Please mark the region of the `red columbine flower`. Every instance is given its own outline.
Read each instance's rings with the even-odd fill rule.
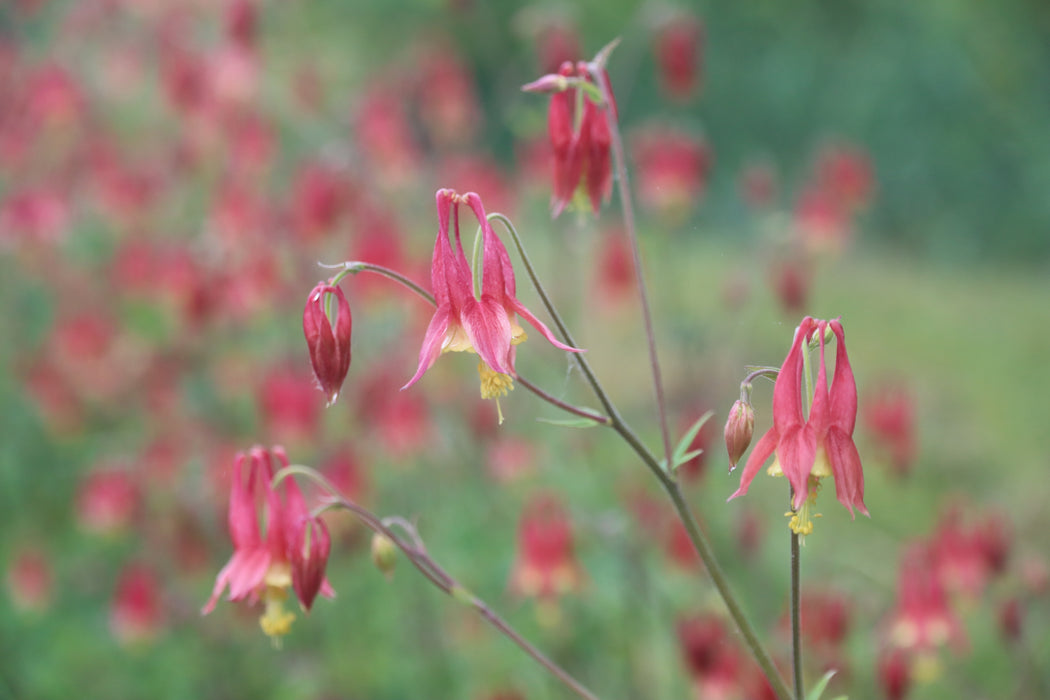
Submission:
[[[509,586],[516,594],[537,598],[549,603],[566,593],[578,590],[583,586],[584,574],[576,559],[571,519],[560,500],[552,494],[540,494],[528,503],[521,515],[518,528],[518,554],[510,578]]]
[[[449,189],[441,189],[436,194],[439,228],[432,261],[432,287],[437,308],[424,337],[416,373],[403,388],[407,388],[420,379],[442,353],[450,351],[468,351],[477,353],[481,359],[478,366],[482,398],[498,398],[513,388],[515,346],[527,338],[517,318],[518,314],[531,324],[554,346],[572,352],[580,351],[558,341],[547,327],[517,300],[515,278],[508,253],[489,223],[479,195],[472,192],[460,195]],[[474,212],[482,231],[483,254],[480,296],[476,295],[477,284],[461,243],[459,227],[459,203],[465,203]],[[455,248],[449,240],[450,217],[454,214]]]
[[[212,594],[201,613],[209,613],[225,588],[229,586],[229,600],[264,601],[265,610],[259,621],[263,631],[276,641],[289,630],[295,614],[284,610],[283,603],[288,597],[287,588],[292,587],[303,607],[309,611],[317,592],[332,598],[334,594],[324,575],[329,549],[329,535],[322,521],[309,515],[303,495],[292,478],[282,481],[284,495],[272,486],[273,458],[283,467],[289,464],[283,448],[275,447],[271,452],[256,446],[248,455],[239,452],[234,461],[228,521],[235,553],[218,575]],[[262,519],[266,524],[265,540],[260,530],[260,516],[256,502],[257,488],[262,490]]]
[[[797,330],[794,341],[776,380],[773,397],[773,425],[756,445],[742,473],[740,487],[729,499],[744,495],[758,470],[775,451],[776,458],[769,470],[770,475],[786,475],[793,489],[791,529],[804,536],[812,531],[811,508],[815,502],[821,478],[834,475],[838,500],[852,512],[855,507],[867,516],[868,512],[863,502],[863,476],[859,455],[852,438],[857,412],[857,396],[856,385],[846,352],[843,328],[838,320],[826,321],[805,317]],[[812,338],[819,342],[820,354],[816,386],[808,419],[803,416],[802,387],[806,346]],[[837,342],[834,377],[829,391],[826,375],[825,347],[829,327]]]
[[[548,116],[548,131],[554,155],[554,189],[552,197],[552,216],[557,217],[565,207],[579,195],[588,200],[596,214],[603,199],[607,199],[611,193],[612,181],[610,149],[611,138],[606,115],[584,91],[581,101],[577,101],[576,88],[569,87],[568,79],[574,77],[590,83],[589,72],[585,63],[581,62],[574,66],[566,60],[557,74],[546,75],[522,88],[527,92],[552,92]],[[611,107],[615,119],[615,103]]]
[[[335,403],[342,384],[348,371],[351,359],[351,345],[352,317],[348,303],[340,288],[320,281],[308,296],[303,317],[303,327],[315,376],[330,405]],[[326,306],[334,296],[334,320],[330,320]]]

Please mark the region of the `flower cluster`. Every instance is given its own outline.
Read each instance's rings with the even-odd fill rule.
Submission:
[[[810,511],[815,501],[822,477],[834,476],[837,499],[853,513],[855,508],[867,516],[868,512],[863,501],[863,474],[859,456],[852,437],[857,415],[857,389],[846,351],[843,328],[838,320],[826,321],[805,317],[797,329],[792,346],[777,376],[773,397],[773,425],[755,446],[744,468],[738,490],[729,499],[745,494],[760,467],[775,453],[775,461],[769,469],[770,475],[786,475],[793,492],[790,528],[799,535],[809,534],[813,527]],[[803,377],[807,371],[808,344],[818,342],[820,356],[816,383],[808,418],[803,413]],[[829,329],[836,339],[836,355],[833,379],[829,389],[825,359],[825,348]]]
[[[229,601],[246,600],[253,604],[261,600],[266,607],[259,621],[263,631],[277,642],[282,635],[287,634],[296,615],[284,609],[289,587],[293,589],[302,607],[309,611],[318,592],[330,597],[335,595],[324,575],[330,549],[330,537],[322,519],[310,515],[304,497],[293,479],[289,478],[274,486],[274,461],[283,468],[290,464],[282,447],[275,447],[269,451],[256,446],[247,454],[238,452],[233,465],[228,518],[229,530],[235,553],[218,575],[211,596],[201,612],[209,613],[224,590],[229,587]],[[260,517],[266,524],[265,534],[260,531]]]
[[[479,196],[472,192],[461,195],[449,189],[441,189],[436,196],[439,227],[433,255],[431,273],[436,310],[425,333],[416,373],[402,388],[407,388],[417,382],[442,353],[450,351],[470,351],[480,356],[478,368],[481,380],[481,397],[499,398],[514,387],[516,345],[526,340],[526,333],[517,319],[519,315],[531,324],[555,347],[572,352],[580,351],[558,341],[550,330],[517,299],[515,277],[507,250],[493,230]],[[459,224],[459,206],[462,202],[472,210],[481,228],[483,252],[480,280],[476,279],[462,246]],[[454,234],[455,244],[450,241],[450,225]]]
[[[547,75],[523,87],[525,91],[552,92],[548,115],[548,129],[554,164],[553,178],[552,215],[556,217],[575,200],[588,201],[596,214],[603,200],[610,196],[612,185],[611,162],[611,138],[607,117],[592,99],[587,89],[573,87],[571,79],[593,88],[587,63],[581,61],[575,65],[566,60],[556,74]],[[614,102],[607,107],[612,110],[611,118],[616,119],[616,107]]]

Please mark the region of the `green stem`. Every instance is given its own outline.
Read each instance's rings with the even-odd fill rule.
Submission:
[[[572,353],[573,357],[607,414],[609,421],[606,425],[618,433],[660,483],[672,501],[677,514],[682,522],[693,545],[710,575],[728,611],[750,651],[763,671],[780,700],[791,700],[792,694],[763,645],[732,590],[712,549],[700,530],[676,480],[667,473],[653,454],[641,441],[624,420],[582,353]],[[554,305],[538,277],[513,224],[503,214],[493,213],[488,218],[501,221],[510,233],[532,283],[565,342],[574,347],[579,347]],[[670,457],[665,464],[672,464]]]
[[[790,549],[790,612],[792,636],[792,659],[795,699],[800,700],[804,699],[804,686],[801,633],[801,625],[800,536],[791,530]],[[813,386],[809,338],[802,340],[803,375],[805,384],[803,403],[805,414],[808,417],[812,407],[813,395]],[[789,487],[789,501],[794,511],[794,489]]]
[[[670,497],[695,549],[700,556],[731,617],[736,624],[745,643],[768,680],[779,700],[791,700],[792,694],[758,637],[755,629],[751,624],[737,599],[706,538],[701,531],[686,502],[677,482],[672,481],[664,487]]]
[[[558,399],[552,395],[518,375],[515,380],[520,384],[543,400],[569,413],[589,419],[603,425],[607,425],[611,422],[609,417],[585,408],[578,407]]]
[[[791,558],[791,611],[792,649],[795,700],[802,700],[804,696],[804,687],[802,657],[800,601],[801,596],[800,573],[800,536],[791,530],[790,548]]]
[[[331,494],[331,502],[321,505],[320,510],[328,509],[334,504],[351,512],[370,529],[390,540],[429,581],[445,593],[470,606],[484,619],[541,665],[578,696],[587,700],[599,700],[596,696],[527,641],[483,601],[463,586],[430,557],[416,529],[407,521],[401,518],[382,519],[344,496],[326,479],[314,470],[301,465],[292,465],[282,469],[275,474],[272,482],[274,487],[286,477],[297,474],[310,478]],[[396,525],[408,534],[409,540],[404,539],[391,529],[390,525]]]
[[[348,261],[338,265],[322,265],[322,267],[333,269],[340,268],[340,272],[332,278],[331,283],[334,286],[338,285],[346,276],[364,271],[368,271],[378,273],[402,284],[426,300],[432,305],[436,303],[434,297],[421,286],[395,270],[380,265],[359,261]]]
[[[672,450],[665,399],[648,294],[642,265],[622,137],[618,125],[618,120],[612,108],[614,98],[603,63],[611,48],[602,52],[593,64],[589,64],[588,68],[602,95],[603,106],[610,133],[610,143],[622,212],[624,226],[631,244],[634,269],[645,328],[654,389],[666,462],[670,466],[672,458]]]

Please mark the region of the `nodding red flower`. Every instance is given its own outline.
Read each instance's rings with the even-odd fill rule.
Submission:
[[[672,98],[682,100],[688,99],[701,78],[700,69],[704,39],[704,26],[698,19],[688,14],[678,14],[660,28],[656,38],[656,53],[663,85]]]
[[[575,557],[571,519],[560,500],[551,494],[541,494],[527,504],[520,518],[518,532],[518,555],[511,574],[510,587],[516,594],[550,600],[566,593],[577,590],[583,585],[584,575]]]
[[[979,599],[992,579],[1004,570],[1010,547],[1010,538],[1006,522],[996,513],[989,513],[979,520],[972,519],[965,523],[963,516],[967,509],[963,504],[954,503],[943,513],[929,544],[930,556],[927,566],[933,570],[946,589],[953,593],[975,600]]]
[[[110,629],[119,642],[127,645],[149,641],[157,635],[163,623],[164,614],[161,596],[160,584],[156,575],[151,569],[141,564],[134,563],[125,567],[119,577],[110,610]]]
[[[682,656],[692,680],[697,687],[697,698],[722,698],[735,697],[744,671],[739,652],[733,644],[727,642],[729,636],[721,617],[708,613],[703,613],[678,621],[677,634]]]
[[[904,700],[911,688],[911,672],[908,658],[901,649],[891,649],[880,654],[877,664],[879,681],[887,700]]]
[[[859,455],[852,438],[857,412],[857,392],[844,341],[844,332],[838,320],[826,321],[805,317],[798,328],[791,348],[778,374],[773,395],[773,425],[755,446],[742,473],[740,486],[729,499],[745,494],[758,470],[774,452],[776,458],[769,470],[770,475],[786,475],[793,489],[791,529],[798,534],[809,534],[812,530],[811,512],[823,477],[834,476],[837,499],[853,513],[854,507],[867,516],[868,512],[863,502],[863,475]],[[805,354],[811,340],[818,342],[820,355],[815,390],[808,418],[803,415],[802,379],[805,371]],[[836,339],[836,355],[834,375],[829,391],[825,359],[825,347],[828,328]]]
[[[875,179],[870,158],[863,149],[847,144],[834,144],[824,148],[819,155],[815,168],[816,172],[815,176],[817,187],[828,193],[838,206],[849,216],[866,207],[872,198],[875,187]]]
[[[951,643],[957,648],[965,648],[966,636],[961,624],[951,607],[946,589],[936,571],[928,565],[933,553],[928,543],[916,542],[906,549],[901,561],[898,578],[897,607],[890,617],[888,632],[889,640],[893,646],[910,653],[928,655],[947,643]]]
[[[702,198],[713,159],[710,147],[702,138],[662,125],[652,125],[639,130],[632,139],[631,148],[638,174],[638,199],[641,204],[676,225],[681,223]]]
[[[480,355],[481,398],[498,398],[513,388],[515,347],[527,338],[516,316],[521,316],[540,332],[554,347],[573,352],[580,351],[558,341],[549,329],[516,298],[516,285],[509,255],[490,224],[479,196],[472,192],[460,195],[449,189],[441,189],[436,194],[439,228],[432,261],[432,284],[436,309],[425,334],[415,375],[402,388],[407,388],[419,380],[443,352],[470,351]],[[465,203],[475,214],[482,231],[483,255],[479,296],[475,293],[479,285],[464,252],[459,231],[459,203]],[[455,247],[449,240],[450,219],[454,219]]]
[[[554,157],[554,185],[552,197],[552,216],[556,217],[578,196],[589,200],[592,209],[596,214],[602,201],[610,196],[612,185],[610,146],[611,138],[606,114],[584,93],[580,102],[582,111],[577,113],[577,88],[567,87],[567,79],[574,77],[591,83],[587,64],[564,62],[556,75],[548,75],[522,88],[528,91],[553,91],[548,114],[548,131]],[[613,103],[610,107],[614,119],[617,109]]]
[[[15,608],[21,611],[43,611],[50,605],[54,580],[54,574],[51,561],[45,551],[32,547],[26,547],[12,554],[8,566],[6,580],[9,596]]]
[[[308,296],[303,315],[303,327],[315,376],[330,405],[334,404],[351,363],[351,346],[352,318],[348,303],[340,288],[324,282],[319,282]],[[330,318],[327,307],[333,301],[334,319]]]
[[[862,413],[864,424],[880,451],[888,455],[893,473],[899,477],[906,476],[911,470],[917,450],[914,403],[912,396],[904,385],[891,383],[865,402]]]
[[[330,598],[335,595],[324,576],[330,544],[327,530],[319,518],[310,517],[303,495],[292,477],[283,481],[279,490],[272,485],[274,459],[281,468],[289,465],[284,449],[276,446],[271,452],[255,446],[249,454],[239,453],[234,460],[228,519],[234,554],[218,575],[210,598],[201,613],[209,613],[224,590],[229,587],[229,601],[264,601],[265,610],[259,621],[263,631],[275,641],[288,632],[296,615],[285,610],[283,604],[288,597],[287,588],[293,588],[302,606],[308,611],[318,591]],[[266,523],[265,536],[260,529],[260,519]],[[262,501],[257,505],[256,494],[261,492]]]

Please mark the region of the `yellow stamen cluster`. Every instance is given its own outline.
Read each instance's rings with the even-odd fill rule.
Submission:
[[[289,598],[288,589],[291,585],[291,572],[289,564],[285,563],[272,564],[264,578],[265,587],[260,597],[265,605],[264,613],[260,618],[260,625],[264,633],[271,638],[275,647],[280,647],[280,638],[290,631],[291,625],[295,618],[295,614],[284,609],[284,602]]]
[[[800,536],[800,543],[804,544],[804,539],[806,535],[812,534],[814,527],[813,520],[822,516],[818,513],[814,513],[816,499],[820,489],[820,477],[811,474],[808,481],[808,496],[799,510],[786,512],[784,517],[789,517],[789,528],[796,534]]]
[[[288,597],[288,591],[284,588],[273,586],[267,586],[261,596],[265,603],[265,612],[260,618],[260,625],[264,633],[271,638],[275,646],[280,646],[280,637],[288,633],[295,618],[295,614],[284,609],[283,603]]]
[[[482,360],[478,363],[478,370],[481,382],[480,391],[482,399],[489,399],[496,398],[507,395],[509,391],[513,390],[513,379],[509,375],[497,372],[493,370]]]
[[[478,369],[481,381],[480,394],[483,399],[496,399],[498,421],[501,425],[504,419],[498,397],[504,396],[513,389],[513,380],[511,376],[492,370],[483,360],[479,360]]]

